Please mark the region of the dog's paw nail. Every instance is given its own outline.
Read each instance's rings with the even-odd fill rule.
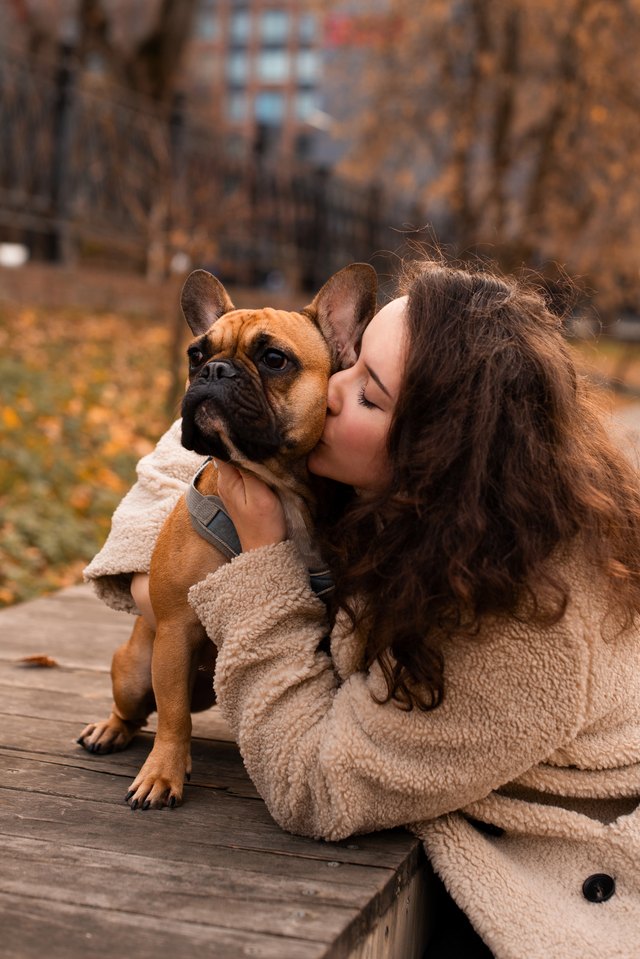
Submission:
[[[125,803],[126,802],[130,801],[129,800],[133,795],[135,791],[134,789],[128,791],[124,798]]]
[[[187,772],[186,775],[186,779],[189,783],[191,780],[191,773]]]
[[[84,741],[83,737],[80,737],[75,740],[75,741],[77,744],[84,745]]]
[[[136,799],[134,799],[130,806],[131,810],[134,811],[137,809],[138,805],[138,800]]]
[[[151,803],[148,799],[144,801],[141,808],[143,809],[141,810],[146,810],[150,807]]]
[[[174,808],[176,805],[176,798],[175,796],[171,796],[168,803],[169,808]]]

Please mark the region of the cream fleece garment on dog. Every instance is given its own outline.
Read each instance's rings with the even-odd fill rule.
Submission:
[[[149,571],[151,556],[162,526],[205,458],[181,446],[181,421],[177,420],[166,432],[151,453],[140,460],[136,468],[137,482],[122,500],[113,515],[110,533],[103,547],[83,572],[85,580],[91,582],[99,598],[115,610],[139,614],[130,592],[132,573]]]

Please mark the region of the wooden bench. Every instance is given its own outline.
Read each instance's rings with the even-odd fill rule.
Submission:
[[[429,926],[427,911],[429,876],[420,842],[403,830],[360,836],[335,844],[289,836],[273,822],[246,773],[234,742],[215,709],[194,717],[193,774],[182,808],[132,813],[122,798],[150,748],[152,733],[144,733],[123,753],[102,757],[86,754],[74,741],[86,722],[106,716],[111,702],[108,670],[112,652],[130,633],[131,617],[110,611],[95,599],[89,587],[80,586],[0,612],[0,765],[0,954],[6,959],[156,959],[160,957],[228,957],[406,959],[422,956]],[[16,661],[33,653],[51,656],[60,664],[52,668],[27,668]]]

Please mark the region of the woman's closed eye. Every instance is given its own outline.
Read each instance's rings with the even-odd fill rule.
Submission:
[[[377,408],[376,404],[367,399],[365,395],[365,386],[363,385],[358,392],[358,400],[359,404],[369,409],[373,408]]]

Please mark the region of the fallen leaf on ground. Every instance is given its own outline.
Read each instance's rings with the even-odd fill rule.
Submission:
[[[59,663],[54,659],[48,656],[40,654],[33,655],[24,657],[19,660],[19,664],[30,667],[49,668],[58,667]]]

